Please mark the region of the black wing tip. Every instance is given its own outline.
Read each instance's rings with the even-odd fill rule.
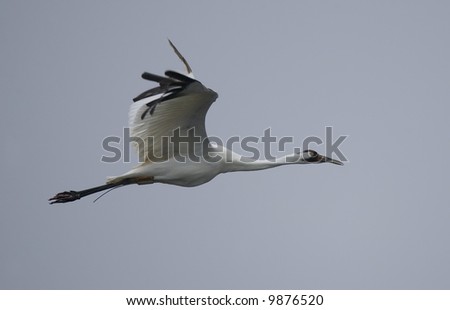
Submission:
[[[178,72],[170,70],[166,70],[168,71],[165,71],[165,75],[170,78],[183,82],[188,83],[196,82],[198,81],[188,76]]]
[[[141,78],[147,80],[159,83],[163,82],[167,82],[169,80],[167,77],[159,76],[159,75],[147,72],[143,72],[141,75]]]
[[[141,78],[143,79],[147,79],[145,80],[149,79],[150,73],[148,72],[144,72],[141,74]]]

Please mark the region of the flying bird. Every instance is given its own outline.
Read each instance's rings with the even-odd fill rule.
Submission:
[[[210,181],[219,174],[237,171],[250,171],[266,169],[291,164],[307,164],[330,163],[344,165],[340,161],[321,155],[313,150],[305,150],[271,160],[262,159],[254,160],[244,157],[221,145],[212,143],[208,139],[205,127],[205,119],[208,110],[218,97],[216,92],[206,87],[194,77],[191,67],[173,43],[169,40],[170,45],[178,57],[183,63],[186,70],[185,74],[170,70],[165,72],[165,76],[144,72],[142,78],[160,85],[146,91],[134,98],[129,111],[129,123],[131,135],[139,156],[140,162],[135,168],[120,176],[108,178],[106,184],[79,191],[67,191],[61,192],[49,199],[51,204],[71,202],[95,193],[116,188],[127,185],[136,184],[140,185],[158,183],[162,183],[188,187],[198,186]]]

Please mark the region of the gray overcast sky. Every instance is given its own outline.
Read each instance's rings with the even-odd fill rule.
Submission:
[[[1,123],[0,288],[17,289],[450,289],[450,207],[449,198],[450,110],[450,4],[446,1],[137,1],[2,1],[0,5],[0,87],[2,102]],[[183,69],[165,39],[171,38],[189,61],[198,79],[220,94],[207,117],[208,134],[225,138],[235,135],[261,135],[268,126],[276,136],[293,135],[298,142],[311,134],[324,138],[325,126],[333,126],[334,136],[350,135],[340,148],[350,161],[343,167],[331,165],[292,166],[256,172],[221,175],[208,184],[193,189],[162,185],[128,187],[112,192],[93,204],[93,196],[71,204],[48,206],[47,199],[58,191],[85,188],[102,184],[107,176],[122,174],[134,163],[101,164],[103,137],[122,134],[131,98],[152,86],[139,78],[143,70],[161,74],[165,69]],[[314,149],[324,152],[323,144]]]

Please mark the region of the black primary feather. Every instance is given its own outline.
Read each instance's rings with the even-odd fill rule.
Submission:
[[[182,91],[190,84],[198,81],[182,74],[174,71],[169,70],[165,72],[166,77],[161,76],[147,72],[143,72],[142,77],[143,79],[159,83],[160,85],[156,87],[146,91],[142,93],[133,99],[134,102],[136,102],[149,97],[162,94],[161,97],[151,101],[146,104],[148,108],[145,110],[141,116],[141,120],[148,114],[152,115],[154,112],[157,104],[176,98],[179,94]]]

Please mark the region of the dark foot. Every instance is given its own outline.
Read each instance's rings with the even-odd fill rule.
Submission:
[[[50,204],[59,203],[64,203],[73,201],[77,200],[81,198],[80,193],[76,191],[67,191],[56,194],[54,197],[53,197],[49,199],[50,203]]]

